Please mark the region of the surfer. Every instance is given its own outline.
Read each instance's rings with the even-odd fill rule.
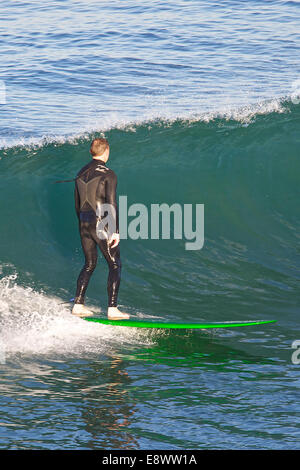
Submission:
[[[72,314],[79,316],[89,316],[94,314],[84,306],[85,295],[89,282],[97,263],[98,254],[97,249],[98,246],[108,264],[109,270],[107,285],[108,301],[108,318],[113,320],[120,319],[128,319],[129,315],[120,311],[117,306],[117,300],[120,282],[121,270],[120,250],[119,245],[120,239],[118,223],[118,210],[116,196],[117,177],[115,173],[106,166],[110,150],[108,141],[103,138],[97,138],[92,141],[90,149],[92,160],[79,171],[75,180],[75,207],[79,223],[79,229],[82,247],[85,258],[85,263],[78,277],[76,294]],[[104,236],[99,237],[99,210],[102,204],[108,204],[113,208],[115,230],[110,236],[107,230]]]

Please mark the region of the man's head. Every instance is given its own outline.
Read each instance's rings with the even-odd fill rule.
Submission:
[[[109,156],[109,145],[108,141],[104,138],[97,138],[93,140],[91,144],[90,151],[91,154],[94,159],[100,159],[106,162],[108,160]]]

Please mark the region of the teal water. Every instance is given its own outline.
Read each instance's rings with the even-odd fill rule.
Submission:
[[[0,251],[0,449],[299,449],[299,364],[292,363],[293,342],[300,339],[299,322],[299,143],[300,107],[294,82],[299,77],[299,3],[294,1],[248,2],[151,2],[142,6],[136,2],[103,2],[102,9],[95,14],[98,1],[47,2],[37,7],[32,1],[3,5],[0,35],[3,54],[0,77],[6,84],[7,102],[0,105],[1,238]],[[141,202],[148,208],[155,203],[205,204],[204,247],[198,251],[186,251],[185,240],[120,240],[123,269],[119,300],[121,306],[136,319],[178,322],[206,322],[278,320],[274,323],[254,327],[206,331],[167,331],[114,327],[86,322],[70,315],[76,282],[83,260],[73,202],[73,183],[53,184],[56,180],[72,178],[89,159],[90,139],[101,134],[109,139],[111,147],[109,166],[118,174],[118,196],[127,195],[128,205]],[[105,312],[107,267],[101,257],[88,289],[87,304],[100,314]]]
[[[83,262],[73,205],[73,184],[52,184],[56,179],[73,176],[88,158],[88,139],[80,139],[73,143],[51,144],[30,148],[16,147],[3,151],[1,161],[3,192],[1,203],[2,222],[1,341],[5,345],[6,363],[2,367],[2,447],[11,448],[297,448],[299,439],[297,411],[299,367],[291,362],[292,342],[299,337],[298,313],[299,235],[298,203],[299,197],[299,107],[286,102],[286,112],[259,116],[246,126],[234,121],[156,123],[107,133],[111,146],[111,166],[119,176],[119,194],[126,194],[129,202],[205,203],[205,244],[201,251],[185,251],[184,240],[121,240],[123,267],[120,304],[137,319],[197,322],[277,319],[277,324],[208,333],[145,330],[97,325],[70,316],[70,306],[61,303],[73,297],[77,275]],[[101,258],[88,290],[87,304],[105,312],[107,268]]]

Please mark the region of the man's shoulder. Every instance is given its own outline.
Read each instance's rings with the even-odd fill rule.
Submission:
[[[90,168],[92,172],[91,174],[89,173],[91,177],[102,176],[111,180],[117,180],[117,177],[114,171],[105,165],[101,162],[99,162],[99,163],[94,160],[93,160],[89,162],[89,163],[82,167],[78,173],[76,178],[80,178],[86,172],[87,172]]]
[[[107,177],[113,179],[117,179],[117,176],[115,172],[111,169],[107,167],[105,167],[107,171],[106,172]]]
[[[90,161],[90,162],[81,168],[77,174],[77,177],[81,175],[87,170],[91,167],[93,166],[93,161]]]

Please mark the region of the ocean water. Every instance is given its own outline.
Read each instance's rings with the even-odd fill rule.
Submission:
[[[0,302],[0,449],[299,449],[299,365],[292,361],[293,342],[299,340],[299,256],[300,40],[300,1],[154,1],[143,4],[135,1],[44,1],[38,3],[31,1],[1,2],[0,36],[2,55],[0,70],[0,161],[1,181]],[[70,315],[72,297],[83,260],[73,204],[73,183],[53,184],[56,180],[72,178],[90,158],[88,151],[91,138],[103,135],[109,139],[111,150],[109,165],[118,175],[118,194],[127,196],[129,204],[142,203],[148,207],[154,203],[205,204],[205,242],[201,251],[185,251],[185,240],[121,240],[123,270],[119,305],[136,318],[182,321],[274,320],[278,323],[257,327],[207,331],[144,330],[91,324]],[[105,314],[107,266],[101,257],[88,289],[87,304],[97,312]]]

